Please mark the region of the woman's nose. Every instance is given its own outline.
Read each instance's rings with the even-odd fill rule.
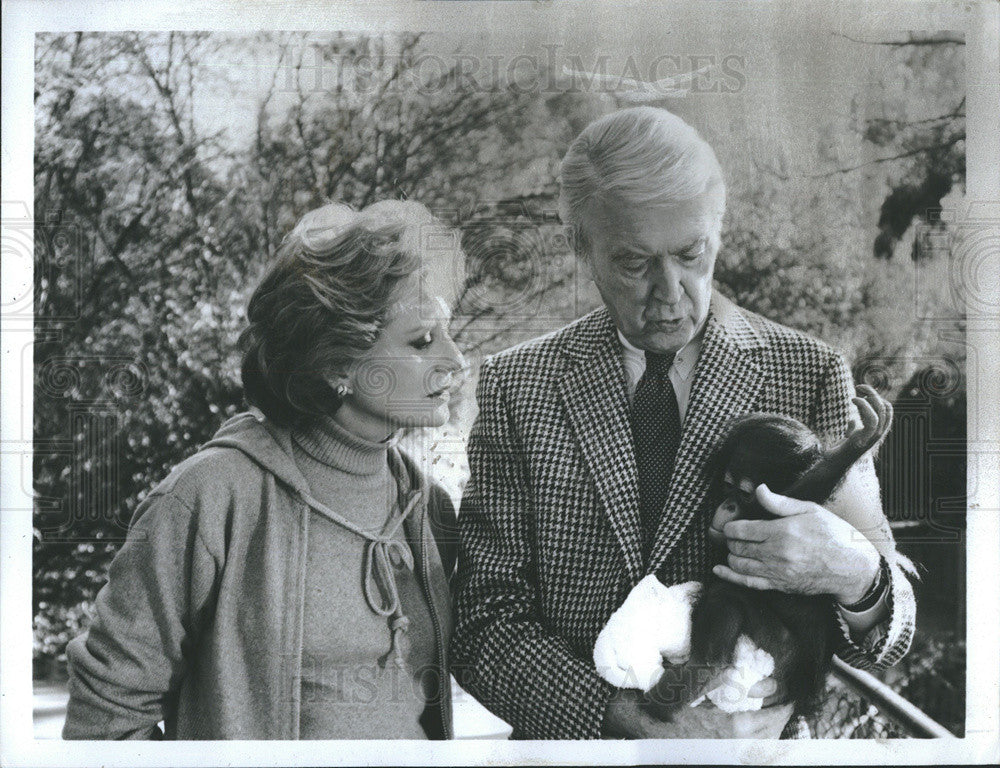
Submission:
[[[441,360],[441,365],[447,368],[449,371],[454,372],[464,369],[466,365],[464,355],[446,330],[442,335],[445,350]]]
[[[444,331],[439,338],[441,342],[437,351],[438,355],[433,359],[433,366],[429,373],[428,390],[435,391],[443,387],[456,391],[462,386],[466,372],[465,359],[458,347],[448,334]]]

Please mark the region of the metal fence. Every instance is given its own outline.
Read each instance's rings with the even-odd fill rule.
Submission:
[[[956,738],[951,732],[869,673],[854,669],[835,657],[833,672],[828,681],[823,708],[808,721],[814,738],[840,739],[939,738]]]

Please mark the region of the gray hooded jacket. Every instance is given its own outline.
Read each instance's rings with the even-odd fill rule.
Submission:
[[[231,417],[202,449],[176,467],[137,507],[126,541],[112,563],[108,583],[97,595],[94,618],[89,630],[69,643],[70,697],[63,737],[72,739],[298,739],[304,589],[309,515],[307,484],[293,462],[289,432],[252,412]],[[405,524],[435,628],[441,683],[436,707],[429,707],[425,726],[431,738],[451,738],[452,732],[447,650],[452,628],[448,578],[455,563],[455,512],[446,492],[426,481],[410,460],[393,447],[388,458],[399,483],[423,494],[423,502]]]

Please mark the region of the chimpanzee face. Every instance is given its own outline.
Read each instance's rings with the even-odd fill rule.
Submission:
[[[715,511],[709,530],[710,538],[720,544],[725,542],[722,530],[725,525],[732,520],[752,518],[759,516],[760,505],[756,500],[755,493],[756,483],[744,473],[737,471],[741,468],[733,462],[725,471],[722,480],[724,498]]]
[[[821,453],[820,444],[811,431],[796,420],[781,415],[757,413],[743,416],[735,421],[721,440],[709,470],[721,483],[723,500],[716,509],[709,530],[710,539],[721,544],[725,542],[722,530],[726,523],[736,519],[758,520],[773,518],[756,500],[755,488],[763,482],[773,491],[780,493],[789,488],[817,461]]]

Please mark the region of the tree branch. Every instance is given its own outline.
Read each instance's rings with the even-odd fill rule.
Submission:
[[[965,132],[963,131],[955,134],[946,140],[931,145],[919,147],[887,157],[878,158],[847,168],[841,168],[821,174],[807,174],[802,178],[827,178],[839,174],[849,173],[867,166],[893,161],[949,147],[965,139]]]
[[[913,126],[922,125],[945,121],[956,118],[965,118],[965,113],[961,111],[967,101],[964,95],[957,106],[950,112],[933,117],[916,120],[903,120],[884,118],[870,118],[866,119],[867,123],[871,124],[875,123],[883,125],[890,125]]]
[[[896,47],[915,46],[946,45],[945,44],[965,45],[965,40],[961,37],[944,36],[932,38],[912,38],[907,41],[874,41],[859,39],[843,33],[835,33],[833,35],[861,44]]]
[[[549,282],[526,296],[523,303],[529,303],[536,299],[540,298],[547,293],[568,283],[572,277],[572,272],[564,274],[558,278]],[[451,335],[456,344],[463,336],[465,332],[473,322],[494,312],[491,306],[485,310],[481,310],[477,313],[457,331]],[[472,346],[469,350],[476,350],[513,329],[513,324],[499,330]],[[501,321],[511,313],[503,313],[495,316]]]

